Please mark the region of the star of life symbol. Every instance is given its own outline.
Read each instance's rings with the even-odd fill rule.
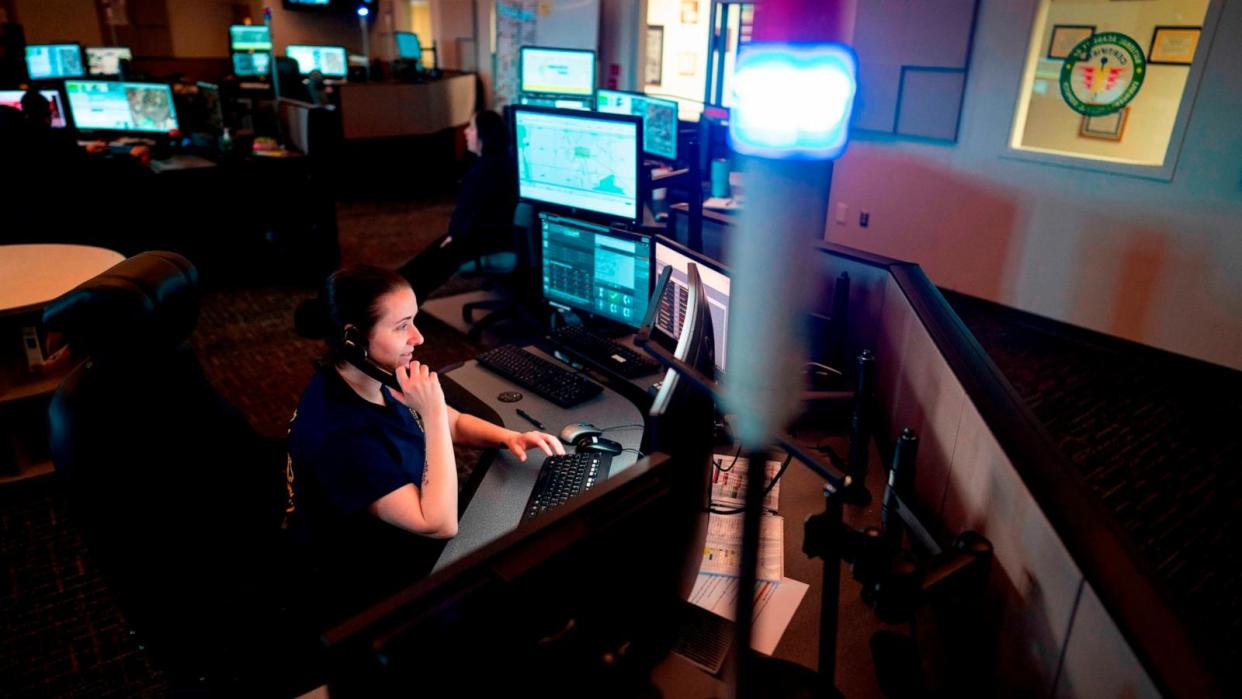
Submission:
[[[1067,105],[1076,112],[1089,116],[1101,116],[1117,112],[1132,100],[1141,86],[1145,75],[1146,63],[1142,50],[1132,38],[1116,32],[1106,32],[1089,37],[1075,46],[1064,61],[1060,77],[1061,94]]]

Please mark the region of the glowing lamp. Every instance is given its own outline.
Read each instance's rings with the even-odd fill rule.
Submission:
[[[359,5],[356,11],[358,16],[364,18],[369,15],[369,8],[365,5]]]
[[[733,148],[740,153],[776,159],[824,160],[837,158],[845,150],[852,107],[856,90],[857,60],[851,48],[840,44],[807,45],[757,44],[744,49],[738,59],[734,77],[735,109],[729,124]]]

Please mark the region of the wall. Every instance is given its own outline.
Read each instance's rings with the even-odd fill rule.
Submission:
[[[639,90],[637,71],[639,46],[646,34],[646,23],[641,12],[641,3],[631,0],[602,0],[599,43],[600,86],[614,89]]]
[[[698,0],[697,22],[690,24],[681,23],[682,0],[648,0],[647,25],[664,26],[664,37],[661,78],[661,86],[646,88],[646,93],[675,96],[691,102],[702,102],[704,97],[710,14],[710,0]],[[682,103],[683,119],[687,113],[693,115],[700,111],[690,104]],[[641,38],[645,37],[645,26]]]
[[[174,56],[183,58],[198,57],[223,57],[229,54],[228,27],[235,21],[234,8],[245,3],[237,3],[232,0],[167,0],[168,17]]]
[[[78,42],[85,46],[105,45],[93,0],[14,0],[13,5],[17,21],[23,25],[27,43],[50,43],[60,41]]]
[[[1158,181],[1027,162],[1007,157],[1007,146],[1036,0],[981,0],[958,143],[947,145],[857,134],[833,174],[827,240],[919,263],[936,284],[1039,314],[1235,368],[1242,368],[1242,239],[1237,222],[1242,219],[1242,132],[1236,127],[1242,108],[1242,48],[1242,2],[1225,2],[1172,181]],[[870,212],[870,227],[858,226],[861,210]],[[835,222],[839,203],[847,207],[843,225]]]
[[[442,67],[453,69],[476,66],[477,56],[462,56],[462,49],[469,50],[469,44],[459,44],[458,39],[474,39],[473,0],[432,0],[431,5],[432,26],[435,33],[435,40],[439,47],[439,59]]]

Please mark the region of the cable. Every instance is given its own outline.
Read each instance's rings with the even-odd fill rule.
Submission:
[[[793,454],[787,454],[786,457],[772,479],[765,487],[762,497],[766,498],[786,471],[793,458]],[[709,505],[708,510],[711,514],[726,515],[735,515],[745,512],[745,507],[726,510],[718,509]]]
[[[645,424],[631,424],[629,425],[621,425],[603,428],[595,428],[604,433],[612,431],[628,430],[633,429],[645,429]]]
[[[739,444],[738,448],[733,457],[732,460],[727,468],[723,467],[723,460],[718,461],[713,459],[713,465],[720,473],[726,473],[732,470],[740,455],[742,448],[741,444]]]
[[[632,448],[623,448],[621,452],[632,452],[636,454],[638,459],[644,458],[644,454],[640,450]]]

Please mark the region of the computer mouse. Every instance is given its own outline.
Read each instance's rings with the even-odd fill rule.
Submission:
[[[574,445],[582,438],[590,436],[598,436],[604,433],[592,423],[580,422],[578,423],[572,423],[564,426],[559,435],[562,442],[568,445]]]
[[[578,453],[588,453],[592,452],[616,455],[620,454],[625,450],[619,442],[596,435],[590,435],[581,438],[575,442],[575,451]]]

